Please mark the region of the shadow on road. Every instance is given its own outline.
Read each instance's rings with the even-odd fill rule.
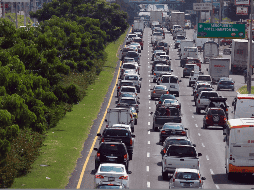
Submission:
[[[227,175],[226,173],[222,174],[216,174],[212,175],[212,178],[215,184],[230,184],[234,185],[232,184],[239,185],[247,185],[254,184],[254,176],[252,175],[237,175],[235,178],[235,180],[228,180]]]

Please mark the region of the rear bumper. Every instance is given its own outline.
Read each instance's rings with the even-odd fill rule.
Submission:
[[[254,166],[235,166],[231,164],[229,164],[229,169],[227,170],[231,173],[254,173]]]

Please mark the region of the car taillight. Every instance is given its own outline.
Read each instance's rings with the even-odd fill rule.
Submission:
[[[169,91],[167,91],[166,94],[169,94]]]
[[[154,89],[153,93],[155,94],[156,93]]]
[[[235,160],[232,156],[231,154],[229,160],[231,160],[235,161]]]
[[[231,85],[234,85],[234,83],[231,83]]]
[[[104,142],[105,141],[104,136],[101,140],[101,142]]]
[[[106,128],[108,128],[108,125],[106,125]]]
[[[208,120],[208,116],[206,116],[206,120]]]
[[[181,134],[183,135],[186,135],[186,132],[184,131],[183,130]]]
[[[163,131],[160,132],[163,134],[167,133],[163,130]]]
[[[177,104],[176,108],[180,108],[179,104],[178,106]]]
[[[118,86],[118,89],[120,89],[120,86]]]
[[[97,157],[99,158],[100,157],[100,153],[97,153]]]
[[[172,181],[175,182],[175,178],[174,177]]]
[[[226,108],[226,112],[228,112],[228,108]]]
[[[198,97],[198,93],[197,92],[196,97]]]
[[[156,73],[153,74],[156,76]]]
[[[130,144],[132,147],[133,142],[131,138],[130,140]]]
[[[226,117],[224,116],[223,115],[223,120],[226,121]]]
[[[122,176],[120,177],[119,178],[119,179],[128,180],[128,176]]]
[[[200,103],[200,100],[198,100],[198,103]]]
[[[126,153],[124,156],[124,160],[127,160],[128,157]]]
[[[162,102],[160,100],[158,104],[162,104]]]
[[[218,83],[221,84],[223,83]]]
[[[95,175],[95,178],[99,179],[103,179],[105,178],[101,175]]]

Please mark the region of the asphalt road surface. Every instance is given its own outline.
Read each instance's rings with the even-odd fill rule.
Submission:
[[[189,129],[188,132],[191,141],[197,145],[197,152],[203,153],[200,159],[200,165],[201,175],[205,177],[204,186],[205,189],[250,189],[254,187],[254,177],[248,178],[244,177],[240,178],[236,181],[228,181],[225,168],[225,144],[223,141],[223,130],[219,127],[211,127],[207,129],[202,129],[202,121],[205,113],[201,111],[201,114],[196,114],[192,93],[192,88],[188,86],[188,78],[182,78],[182,71],[178,54],[177,49],[174,49],[174,42],[171,34],[166,31],[165,40],[170,43],[170,50],[169,54],[172,59],[171,63],[174,75],[176,75],[181,79],[180,86],[180,95],[177,99],[181,102],[182,108],[182,123]],[[138,117],[138,123],[135,127],[135,136],[133,159],[130,163],[129,169],[133,173],[129,175],[130,183],[130,189],[169,189],[169,180],[163,180],[162,177],[161,157],[160,153],[161,147],[159,143],[159,132],[152,131],[152,115],[149,113],[155,111],[155,100],[150,100],[150,88],[157,84],[152,83],[151,66],[152,47],[150,43],[151,39],[151,28],[145,28],[143,40],[144,40],[144,48],[141,53],[141,77],[143,78],[141,92],[139,93],[140,101],[140,111]],[[106,109],[106,103],[110,98],[110,94],[114,84],[110,88],[104,104],[87,140],[84,144],[84,149],[75,169],[66,188],[71,188],[94,189],[94,176],[95,172],[94,167],[94,158],[96,151],[90,150],[97,131],[99,125]],[[219,94],[227,98],[228,105],[230,106],[229,113],[229,119],[233,118],[232,108],[231,104],[237,93],[236,91],[219,91]],[[229,75],[235,80],[235,90],[244,85],[244,80],[243,76],[237,75]],[[112,108],[116,106],[116,89],[115,89],[111,103],[109,107]],[[186,30],[188,40],[192,40],[193,30]],[[207,73],[208,64],[202,64],[202,72]],[[98,139],[93,147],[99,147]],[[101,131],[106,126],[103,122]],[[199,56],[203,57],[201,52]],[[222,56],[226,58],[231,56]],[[89,150],[91,154],[89,157]]]

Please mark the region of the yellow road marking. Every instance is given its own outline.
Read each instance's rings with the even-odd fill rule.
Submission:
[[[89,153],[83,166],[82,171],[80,175],[79,181],[78,182],[77,189],[80,189],[81,184],[84,174],[86,167],[88,163],[90,157],[95,145],[96,141],[98,137],[97,135],[94,139],[94,140],[90,149]],[[118,72],[116,80],[116,82],[114,86],[110,97],[109,102],[107,106],[106,110],[99,126],[97,133],[99,133],[101,129],[103,123],[105,119],[107,112],[108,109],[111,103],[114,91],[115,91],[116,85],[117,84],[120,70],[120,66]]]

